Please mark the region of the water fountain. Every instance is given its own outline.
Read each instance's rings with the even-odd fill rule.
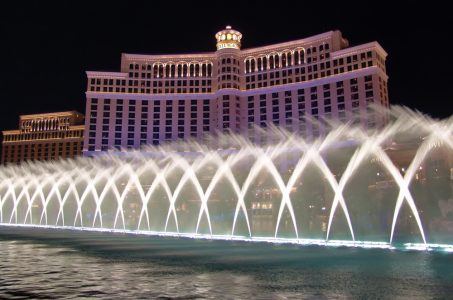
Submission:
[[[259,146],[240,136],[230,135],[221,137],[230,149],[220,150],[192,142],[145,149],[145,151],[116,152],[93,158],[48,162],[37,162],[0,168],[0,224],[6,226],[49,227],[59,229],[110,231],[141,234],[284,243],[391,248],[453,250],[453,199],[452,195],[453,175],[453,119],[438,121],[404,108],[394,108],[388,112],[392,119],[386,127],[376,131],[367,132],[350,124],[337,124],[326,121],[333,128],[322,138],[309,141],[279,129],[268,130],[275,142]]]

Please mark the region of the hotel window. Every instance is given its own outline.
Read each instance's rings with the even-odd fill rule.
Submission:
[[[318,106],[318,101],[312,101],[311,104],[312,109],[313,108],[317,108]]]

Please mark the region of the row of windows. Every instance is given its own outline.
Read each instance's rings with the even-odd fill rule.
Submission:
[[[63,130],[69,129],[70,124],[74,121],[72,118],[66,117],[60,118],[53,118],[38,120],[40,119],[34,120],[29,120],[23,121],[20,125],[22,132],[40,131]]]
[[[239,60],[238,60],[233,57],[225,57],[218,61],[218,66],[223,65],[235,65],[239,66],[240,64]]]
[[[128,80],[128,87],[125,80],[104,79],[102,80],[98,78],[90,78],[89,91],[98,92],[135,93],[155,93],[153,94],[162,93],[210,93],[212,88],[211,89],[212,80],[161,80],[157,81],[141,80]]]
[[[106,105],[108,105],[115,102],[118,105],[128,104],[133,106],[137,104],[141,104],[143,106],[147,106],[148,104],[152,104],[155,106],[159,106],[165,101],[161,100],[151,100],[143,101],[132,99],[127,100],[123,99],[119,99],[113,100],[108,98],[102,99],[95,98],[91,98],[91,100],[90,100],[92,104],[97,104],[101,102]],[[178,100],[167,100],[166,103],[167,106],[172,104],[177,101],[178,105],[185,105],[189,103],[192,105],[196,105],[198,103],[202,101],[203,105],[209,105],[211,100],[207,99],[194,99],[186,100],[180,99]],[[105,107],[103,108],[107,107],[109,106],[103,106]]]
[[[322,44],[317,47],[315,46],[310,47],[305,50],[305,48],[299,48],[289,51],[291,50],[284,51],[280,53],[272,53],[258,57],[249,57],[244,60],[245,66],[245,73],[249,73],[261,71],[270,69],[283,68],[317,61],[319,56],[320,60],[326,59],[330,57],[329,49],[330,49],[329,44]],[[319,49],[319,55],[314,55],[317,53],[317,49]]]
[[[30,144],[8,145],[4,145],[3,152],[3,163],[15,163],[26,160],[30,160],[37,159],[39,160],[56,159],[60,157],[71,158],[82,154],[82,141],[79,142],[52,143],[38,144]]]
[[[273,71],[267,71],[256,74],[251,74],[246,76],[246,89],[252,89],[296,82],[301,82],[338,74],[373,66],[372,53],[373,52],[369,51],[360,54],[360,56],[355,54],[347,57],[333,60],[333,68],[331,61],[328,61],[301,67],[293,67],[287,70]]]
[[[152,65],[146,64],[142,65],[141,72],[142,70],[142,74],[147,73],[152,74],[154,78],[160,78],[167,77],[165,78],[198,77],[212,77],[212,62],[202,62],[180,63],[161,63],[157,62]],[[132,64],[132,62],[129,66],[130,73],[130,77],[138,77],[139,72],[132,72],[132,70],[140,70],[139,64]]]
[[[127,82],[129,86],[142,86],[151,87],[151,81],[153,87],[167,87],[182,86],[184,87],[189,86],[210,85],[212,80],[171,80],[173,79],[153,81],[147,80],[138,80],[134,79],[126,81],[126,80],[110,79],[90,78],[90,84],[94,86],[98,86],[102,87],[107,86],[117,87],[126,86],[126,82]]]
[[[24,133],[8,135],[4,135],[3,141],[5,142],[28,141],[33,140],[56,139],[75,138],[79,138],[83,137],[83,130],[70,130],[66,131],[58,131],[48,132],[28,133]]]

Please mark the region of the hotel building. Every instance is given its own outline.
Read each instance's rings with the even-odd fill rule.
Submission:
[[[84,130],[84,116],[78,112],[72,111],[62,112],[27,115],[20,115],[19,130],[11,130],[3,131],[2,151],[1,164],[18,163],[27,160],[54,160],[62,158],[73,158],[82,154],[82,150]]]
[[[213,52],[189,54],[147,55],[122,53],[120,72],[88,71],[87,98],[85,128],[84,155],[90,155],[113,148],[137,148],[145,144],[157,145],[169,141],[192,138],[200,140],[207,134],[226,131],[244,134],[256,142],[266,142],[266,136],[254,136],[256,126],[266,127],[271,123],[307,137],[316,137],[325,133],[323,122],[305,122],[318,119],[354,120],[367,129],[382,126],[386,121],[385,117],[374,112],[371,104],[389,107],[385,61],[387,53],[376,41],[351,47],[340,31],[332,31],[299,40],[249,49],[241,49],[242,34],[229,26],[215,35],[217,50]]]

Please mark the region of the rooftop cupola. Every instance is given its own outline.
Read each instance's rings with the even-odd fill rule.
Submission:
[[[225,29],[220,31],[215,35],[217,43],[216,42],[217,50],[226,49],[224,48],[240,49],[241,45],[242,34],[239,32],[231,28],[232,27],[227,25]]]

